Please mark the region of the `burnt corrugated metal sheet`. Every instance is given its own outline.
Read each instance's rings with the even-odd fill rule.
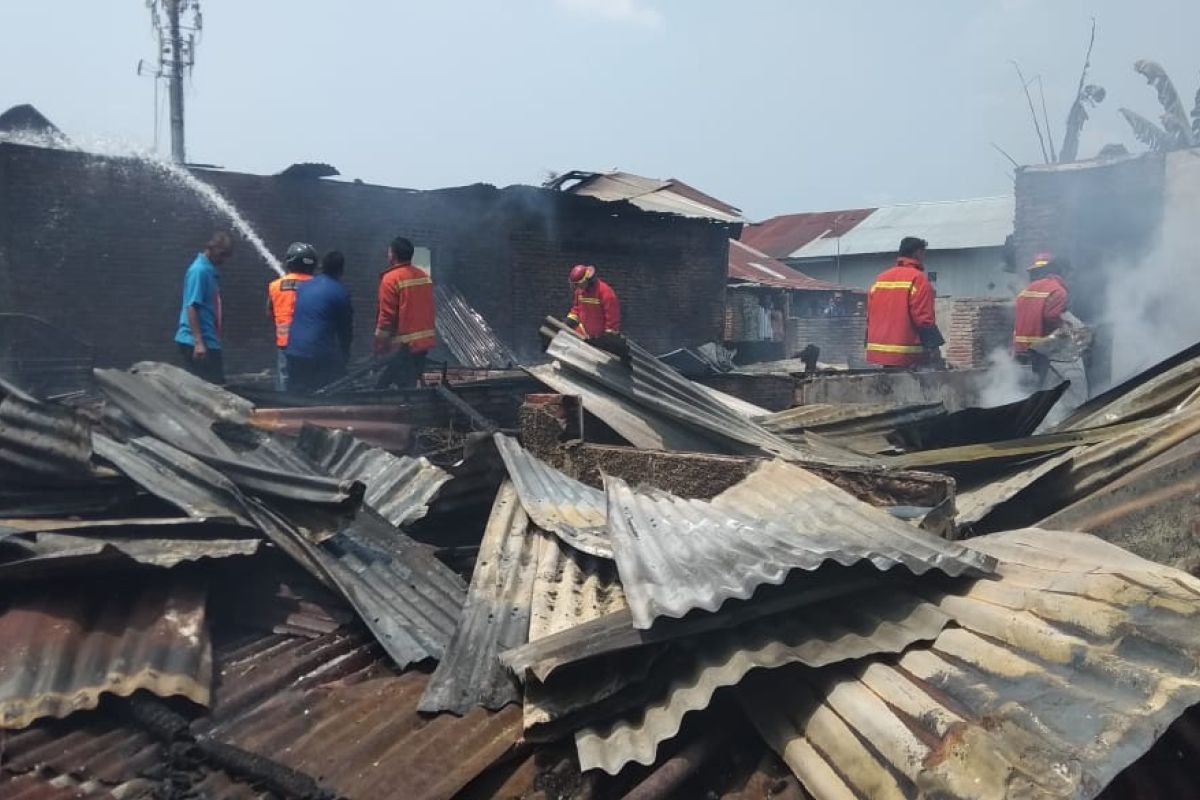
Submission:
[[[451,797],[482,772],[516,748],[520,732],[520,710],[512,705],[496,713],[475,709],[462,718],[446,715],[429,718],[418,715],[417,702],[426,689],[428,677],[416,671],[397,677],[368,680],[353,685],[320,687],[304,692],[285,692],[221,728],[221,739],[318,778],[320,785],[349,800],[361,800],[400,795],[411,800],[444,800]]]
[[[529,634],[529,640],[534,641],[575,627],[584,623],[628,608],[615,565],[611,559],[592,556],[565,545],[552,534],[541,531]]]
[[[604,558],[612,559],[612,548],[607,529],[604,493],[569,477],[527,452],[511,437],[496,433],[494,440],[525,511],[537,526],[558,535],[563,541],[584,553]]]
[[[955,521],[958,528],[969,530],[981,522],[996,509],[1017,497],[1024,491],[1057,469],[1064,468],[1086,449],[1081,447],[1043,459],[1031,465],[1024,465],[1008,471],[986,483],[960,491],[954,500],[957,511]]]
[[[750,597],[759,586],[781,584],[794,569],[813,571],[829,561],[845,565],[867,560],[881,571],[902,565],[917,576],[935,568],[951,575],[991,571],[991,560],[959,545],[941,540],[895,519],[803,469],[777,461],[764,463],[750,476],[710,502],[682,499],[658,490],[635,491],[618,478],[606,477],[610,528],[616,561],[637,628],[647,629],[656,617],[681,617],[693,608],[716,612],[727,599]]]
[[[442,656],[458,620],[467,589],[461,579],[423,547],[365,507],[350,515],[314,511],[299,521],[243,494],[221,472],[165,443],[145,437],[124,445],[106,443],[100,453],[146,490],[193,515],[235,520],[259,529],[268,539],[315,576],[338,589],[399,665]]]
[[[8,781],[0,780],[0,796],[8,800],[115,800],[115,796],[106,790],[80,786],[70,781],[57,781],[30,774],[16,777]],[[122,798],[127,798],[123,793]]]
[[[461,366],[483,369],[508,369],[519,363],[518,359],[497,335],[480,313],[471,306],[457,290],[443,283],[438,283],[435,287],[437,308],[436,323],[439,345],[444,346]]]
[[[306,426],[343,430],[369,445],[390,451],[405,452],[411,447],[414,428],[427,420],[397,399],[395,404],[377,405],[309,406],[276,408],[256,408],[250,415],[246,423],[256,429],[293,437],[298,436]]]
[[[296,446],[327,474],[346,480],[360,482],[367,488],[362,500],[395,526],[404,527],[425,516],[430,501],[450,478],[449,474],[422,457],[396,456],[383,450],[370,447],[348,432],[305,425]]]
[[[944,417],[947,411],[941,402],[903,406],[880,404],[825,404],[803,405],[772,414],[759,420],[764,427],[792,441],[805,441],[804,434],[815,433],[844,447],[865,453],[880,453],[893,448],[886,436],[898,427],[907,423]]]
[[[212,674],[212,657],[205,612],[205,592],[194,585],[180,580],[149,581],[139,588],[77,585],[70,593],[27,592],[6,601],[0,624],[0,728],[22,728],[45,716],[61,717],[82,709],[95,708],[103,692],[126,697],[141,688],[162,696],[180,695],[204,706],[209,703]]]
[[[908,589],[888,587],[813,606],[802,615],[789,612],[764,618],[744,626],[715,633],[686,644],[691,654],[683,669],[674,668],[665,692],[633,713],[606,724],[581,730],[574,735],[582,770],[598,768],[614,775],[629,763],[652,764],[661,744],[677,736],[687,714],[707,708],[717,689],[737,685],[751,670],[774,669],[796,662],[816,667],[882,653],[897,653],[916,642],[934,640],[949,622],[950,616]]]
[[[204,559],[251,555],[258,550],[261,540],[248,538],[230,539],[189,539],[184,537],[158,538],[143,535],[125,536],[82,536],[50,532],[31,532],[4,539],[4,550],[0,552],[0,581],[28,581],[45,579],[48,575],[77,570],[135,564],[169,569],[182,563]]]
[[[1063,395],[1069,384],[1064,382],[1056,387],[1035,393],[1020,401],[987,408],[966,408],[939,418],[912,422],[900,425],[888,438],[891,443],[907,450],[920,450],[1019,439],[1032,436],[1051,409]]]
[[[1000,560],[997,574],[945,595],[937,604],[957,621],[931,644],[911,648],[896,661],[877,659],[817,670],[797,666],[755,674],[742,683],[743,704],[764,737],[816,797],[1093,798],[1124,768],[1148,750],[1163,731],[1200,697],[1200,581],[1184,573],[1139,558],[1088,535],[1024,529],[971,540],[972,546]]]
[[[1131,421],[1167,411],[1186,399],[1200,384],[1200,342],[1175,354],[1088,401],[1055,427],[1055,430],[1080,430],[1085,428]]]
[[[0,474],[7,483],[81,482],[92,477],[91,461],[92,449],[90,424],[75,410],[58,404],[34,402],[11,393],[0,400]]]
[[[464,714],[477,704],[493,710],[521,700],[517,681],[498,661],[498,652],[525,644],[528,638],[538,539],[511,483],[506,482],[500,487],[479,550],[465,604],[455,631],[420,703],[419,710],[431,713],[445,711]]]

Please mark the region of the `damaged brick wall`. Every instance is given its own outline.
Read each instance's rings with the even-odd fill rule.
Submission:
[[[645,213],[631,206],[524,187],[501,190],[483,185],[423,192],[353,183],[295,179],[198,169],[195,174],[227,195],[277,254],[293,240],[310,240],[318,250],[340,249],[347,257],[346,282],[356,301],[356,356],[367,353],[373,327],[376,285],[389,238],[402,233],[432,251],[434,279],[453,283],[521,357],[530,358],[539,353],[537,329],[545,314],[565,315],[571,301],[566,275],[573,263],[594,263],[622,298],[627,331],[655,352],[712,341],[721,335],[730,226],[672,216]],[[99,364],[123,366],[140,359],[172,359],[183,272],[211,232],[230,224],[188,190],[170,183],[160,171],[137,161],[2,144],[0,156],[0,310],[37,315],[94,344]],[[274,277],[248,243],[244,243],[222,273],[226,365],[233,371],[263,369],[274,363],[271,327],[265,312],[266,283]]]
[[[1014,320],[1014,311],[1012,301],[981,298],[965,298],[952,301],[948,323],[943,330],[946,340],[942,355],[951,366],[964,369],[986,366],[990,355],[997,350],[1009,351],[1011,344]]]

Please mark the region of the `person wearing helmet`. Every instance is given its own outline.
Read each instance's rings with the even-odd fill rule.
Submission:
[[[394,356],[378,381],[377,388],[384,389],[393,386],[402,389],[412,388],[418,385],[423,375],[428,353],[436,345],[435,302],[434,288],[429,274],[411,263],[415,250],[413,243],[405,237],[395,237],[388,248],[389,267],[380,276],[376,327],[372,350],[376,357]]]
[[[619,333],[621,328],[621,313],[619,300],[616,294],[608,284],[596,277],[596,270],[594,266],[581,264],[572,268],[569,277],[569,281],[574,291],[573,304],[567,316],[567,322],[584,339],[598,337],[606,333]]]
[[[1028,269],[1030,284],[1018,294],[1015,304],[1015,320],[1013,342],[1013,352],[1019,362],[1031,365],[1039,384],[1043,382],[1049,368],[1048,358],[1034,350],[1033,346],[1043,341],[1064,325],[1063,315],[1068,311],[1069,293],[1066,281],[1070,271],[1070,262],[1064,258],[1057,258],[1047,253],[1037,254]]]
[[[284,262],[287,271],[284,275],[270,282],[268,286],[268,314],[274,325],[276,346],[278,354],[275,387],[278,391],[287,391],[287,363],[285,351],[288,345],[290,329],[294,315],[297,288],[303,283],[312,279],[317,265],[317,254],[312,245],[301,242],[293,242],[286,251]]]

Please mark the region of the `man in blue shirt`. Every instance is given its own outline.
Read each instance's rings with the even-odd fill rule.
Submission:
[[[224,384],[224,372],[220,338],[221,324],[221,299],[217,267],[229,259],[233,251],[233,240],[226,232],[216,232],[187,270],[184,281],[182,307],[179,318],[175,340],[179,347],[181,365],[191,373],[214,384]]]
[[[349,291],[340,283],[344,270],[344,257],[340,252],[332,251],[323,258],[319,275],[297,287],[295,306],[286,350],[289,392],[310,393],[345,375],[352,339],[353,312]]]

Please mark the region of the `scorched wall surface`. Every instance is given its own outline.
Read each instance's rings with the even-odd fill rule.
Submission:
[[[346,282],[355,299],[355,354],[366,354],[374,326],[375,289],[389,239],[400,234],[431,250],[434,280],[453,283],[524,360],[539,356],[538,326],[545,314],[565,315],[571,300],[566,276],[573,263],[592,263],[623,301],[626,330],[653,351],[714,341],[720,337],[730,226],[641,211],[625,203],[610,203],[528,187],[496,188],[483,185],[423,192],[354,183],[287,178],[198,169],[194,173],[229,197],[277,255],[295,240],[309,241],[321,252],[336,248],[346,255]],[[172,359],[183,272],[213,230],[231,228],[227,220],[158,169],[138,161],[6,144],[0,146],[0,311],[35,314],[95,345],[98,364],[121,366],[143,359]],[[274,276],[248,242],[240,242],[236,255],[222,269],[225,356],[228,371],[258,370],[274,364],[274,344],[266,309],[266,285]]]

